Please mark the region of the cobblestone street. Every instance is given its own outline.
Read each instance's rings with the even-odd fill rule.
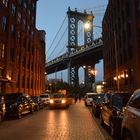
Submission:
[[[31,114],[23,116],[23,118],[19,120],[8,120],[3,122],[0,126],[0,139],[3,140],[32,140],[105,140],[104,136],[101,132],[97,124],[94,120],[90,112],[83,102],[78,102],[75,104],[71,105],[69,109],[46,109],[35,112],[32,116]]]

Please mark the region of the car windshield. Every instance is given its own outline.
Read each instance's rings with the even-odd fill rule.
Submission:
[[[127,103],[131,95],[132,94],[127,94],[119,93],[121,94],[116,94],[113,99],[114,101],[114,106],[121,108],[121,107],[126,106]]]
[[[98,96],[94,94],[87,95],[88,98],[95,98],[95,96]]]
[[[49,95],[40,95],[41,98],[49,98]]]
[[[122,106],[126,106],[127,103],[131,95],[130,93],[126,93],[124,94],[119,94],[119,95],[122,100]]]
[[[38,101],[39,99],[39,97],[35,96],[31,98],[35,101]]]
[[[104,102],[105,101],[104,94],[100,94],[96,96],[95,95],[95,100],[99,103]]]
[[[16,102],[22,99],[19,97],[22,95],[19,94],[10,94],[5,96],[6,102]]]
[[[64,96],[64,94],[59,94],[55,93],[57,94],[53,94],[52,93],[51,98],[63,98]]]

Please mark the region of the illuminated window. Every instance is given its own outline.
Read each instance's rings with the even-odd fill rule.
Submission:
[[[4,0],[2,1],[5,6],[7,7],[8,5],[8,0]]]
[[[4,43],[0,43],[0,59],[3,59],[4,58],[5,50],[5,44]]]

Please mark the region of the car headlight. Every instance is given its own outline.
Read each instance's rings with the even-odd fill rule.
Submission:
[[[67,101],[63,100],[60,102],[64,103]]]
[[[53,103],[55,102],[52,100],[50,100],[51,105]]]

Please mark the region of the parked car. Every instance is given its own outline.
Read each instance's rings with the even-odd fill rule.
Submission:
[[[91,106],[92,110],[92,111],[95,117],[99,117],[100,115],[101,109],[100,109],[103,103],[104,105],[105,101],[105,96],[104,98],[105,94],[104,93],[98,94],[97,93],[97,97],[96,95],[92,102],[92,108]]]
[[[96,93],[86,93],[86,95],[84,97],[85,106],[91,106],[92,105],[93,97],[94,99],[97,94],[98,93]]]
[[[43,101],[45,106],[47,106],[49,103],[50,98],[50,94],[41,94],[40,97]]]
[[[124,110],[124,117],[122,123],[122,140],[139,140],[140,138],[140,89],[139,89],[135,91],[134,92],[131,97],[126,106]]]
[[[34,101],[35,105],[35,110],[38,111],[39,109],[43,109],[44,107],[44,103],[40,96],[32,96],[32,100]]]
[[[21,118],[23,113],[24,114],[31,112],[29,113],[33,113],[34,109],[34,104],[31,99],[29,95],[22,93],[8,93],[10,94],[6,94],[4,95],[5,99],[5,103],[6,111],[5,115],[8,116],[16,116],[17,118]]]
[[[64,94],[58,93],[53,93],[50,97],[49,107],[52,108],[68,108],[69,106],[69,104],[67,98]]]
[[[1,93],[0,96],[0,121],[2,121],[4,119],[6,110],[5,107],[5,100],[3,95]]]
[[[117,137],[117,133],[118,134],[120,135],[121,125],[123,117],[123,111],[122,111],[125,106],[131,95],[130,93],[124,92],[115,92],[117,93],[107,94],[108,101],[104,104],[102,105],[101,110],[100,117],[100,121],[101,125],[106,124],[108,126],[109,126],[112,138],[113,137]]]

